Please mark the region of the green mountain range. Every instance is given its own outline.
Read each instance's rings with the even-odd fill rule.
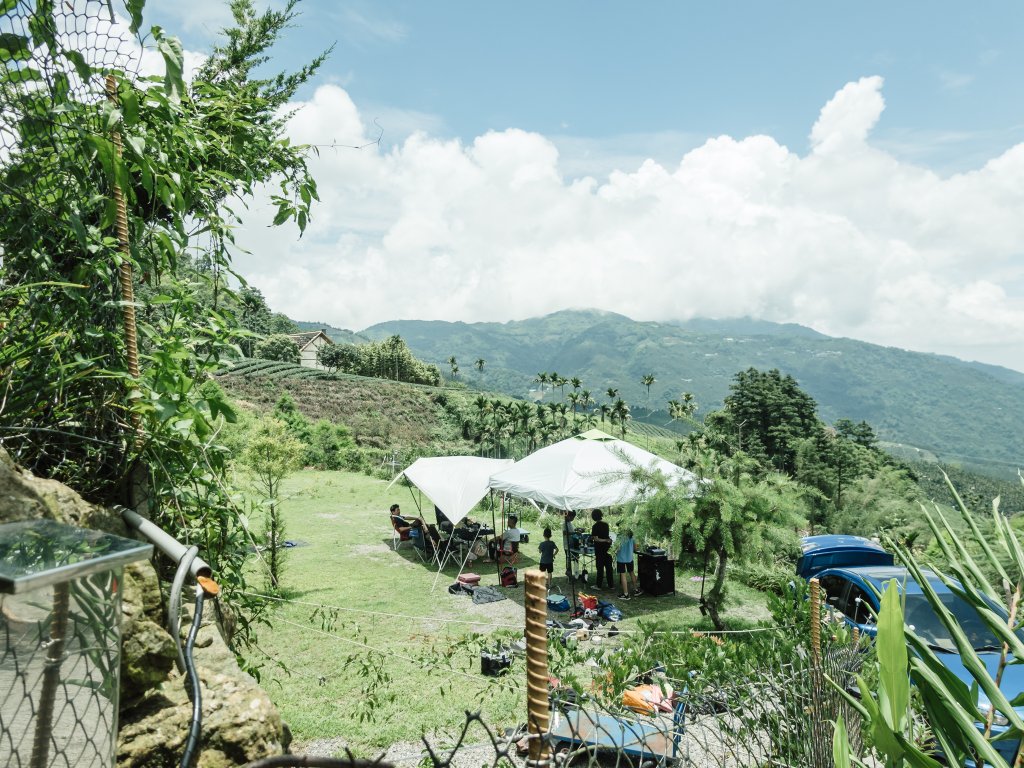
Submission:
[[[471,387],[502,391],[519,397],[539,397],[536,374],[556,372],[565,378],[579,377],[598,403],[607,400],[606,390],[612,387],[630,404],[635,418],[667,423],[667,401],[689,391],[699,403],[698,417],[720,407],[735,373],[750,367],[766,370],[775,368],[793,376],[818,403],[821,417],[829,423],[839,418],[868,421],[882,440],[920,448],[947,462],[1008,470],[1024,465],[1024,374],[1004,368],[831,337],[802,326],[746,319],[673,322],[638,322],[618,314],[594,310],[568,310],[537,318],[503,323],[471,323],[435,321],[394,321],[376,324],[354,335],[376,340],[398,333],[418,358],[435,363],[448,375],[448,358],[455,356],[460,369],[457,378]],[[648,373],[657,377],[649,392],[640,380]],[[544,399],[561,398],[561,392],[547,390]],[[481,373],[474,364],[481,357],[486,362]]]

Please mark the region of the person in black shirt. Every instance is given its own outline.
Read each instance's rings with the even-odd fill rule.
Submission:
[[[591,531],[591,542],[594,548],[596,566],[597,570],[596,583],[596,589],[603,589],[606,582],[608,589],[612,589],[614,584],[612,561],[610,552],[611,542],[609,525],[603,519],[603,512],[599,509],[594,509],[591,515],[594,524]]]
[[[547,574],[546,579],[546,586],[550,591],[555,558],[559,551],[557,545],[551,540],[552,532],[550,527],[545,527],[543,531],[544,540],[540,543],[538,548],[540,555],[539,569]]]

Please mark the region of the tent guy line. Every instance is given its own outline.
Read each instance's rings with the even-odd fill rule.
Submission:
[[[523,629],[523,623],[506,623],[478,620],[451,619],[429,616],[422,616],[375,611],[304,601],[239,590],[239,594],[271,601],[358,614],[386,618],[396,618],[444,624],[460,624],[500,628]],[[618,629],[619,634],[669,635],[678,636],[735,635],[788,630],[795,628],[795,624],[776,625],[776,626],[731,630],[698,629],[678,630],[660,630]]]
[[[378,648],[331,632],[295,622],[285,619],[278,619],[283,623],[302,629],[324,635],[346,643],[360,647],[368,651],[397,658],[420,666],[425,663],[423,659],[415,659],[386,648]],[[434,669],[468,678],[479,684],[480,676],[467,673],[448,667],[441,667],[437,665],[429,665]]]

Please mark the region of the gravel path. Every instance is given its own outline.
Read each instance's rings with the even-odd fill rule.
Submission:
[[[401,768],[417,768],[427,754],[421,741],[397,742],[390,746],[381,759]],[[476,768],[493,765],[496,751],[490,742],[485,743],[462,746],[451,764],[452,768]],[[343,738],[330,738],[292,744],[291,750],[294,754],[321,757],[343,756],[346,742]],[[525,766],[524,759],[514,755],[513,748],[511,762],[517,766]]]

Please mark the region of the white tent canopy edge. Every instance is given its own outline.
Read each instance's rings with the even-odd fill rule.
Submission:
[[[580,510],[589,508],[614,506],[642,501],[649,489],[634,478],[633,470],[637,468],[662,474],[671,487],[683,482],[696,491],[698,480],[694,474],[645,450],[596,430],[591,430],[536,451],[508,468],[496,472],[490,479],[490,488],[510,495],[563,510]]]
[[[469,456],[421,457],[400,473],[395,480],[403,475],[429,499],[454,524],[461,522],[473,508],[490,491],[489,482],[492,474],[512,466],[514,462],[510,459],[494,459]]]

